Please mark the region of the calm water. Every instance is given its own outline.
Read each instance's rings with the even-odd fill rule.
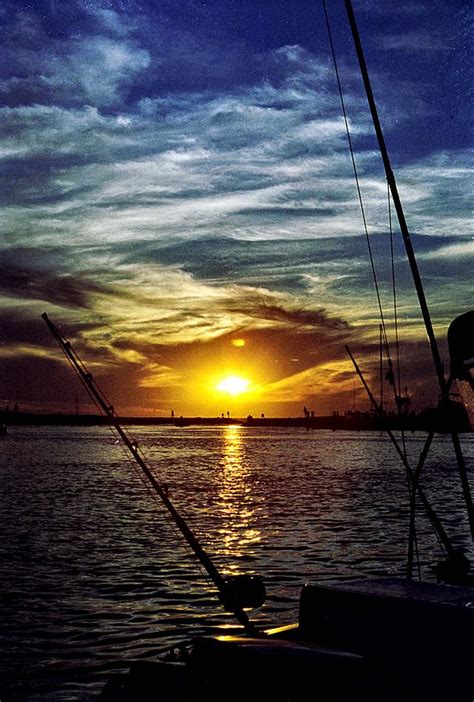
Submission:
[[[233,632],[233,619],[219,609],[213,590],[162,511],[153,500],[106,428],[12,428],[8,437],[1,442],[0,491],[2,622],[0,633],[0,700],[35,701],[93,700],[110,672],[125,668],[133,659],[154,657],[161,650],[191,634]],[[298,429],[249,429],[237,427],[165,428],[134,429],[135,436],[169,489],[169,493],[224,573],[258,573],[264,576],[268,593],[266,605],[253,617],[264,625],[286,623],[295,620],[300,587],[307,580],[403,573],[408,516],[405,474],[388,440],[379,433],[306,432]],[[459,544],[467,542],[467,525],[461,506],[459,483],[448,438],[438,436],[423,474],[423,486]],[[421,511],[417,519],[421,572],[429,576],[429,564],[443,555]],[[408,435],[407,449],[414,462],[422,449],[423,435]],[[474,468],[474,436],[462,437],[471,476]]]

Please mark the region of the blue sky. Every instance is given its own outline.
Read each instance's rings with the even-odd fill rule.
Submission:
[[[220,411],[227,399],[198,391],[211,382],[212,370],[248,374],[256,391],[230,407],[236,413],[299,414],[303,403],[322,413],[351,405],[353,375],[343,348],[349,343],[374,382],[379,321],[321,4],[317,2],[177,1],[55,2],[1,3],[0,124],[1,211],[0,346],[0,400],[26,407],[68,407],[79,391],[65,370],[39,316],[45,309],[71,339],[123,411],[183,414]],[[397,4],[362,0],[354,3],[374,89],[435,324],[442,343],[450,320],[472,306],[473,227],[471,210],[472,86],[472,10],[469,2],[401,2]],[[390,319],[389,259],[386,186],[341,0],[329,3],[333,32],[383,298]],[[406,381],[419,406],[436,397],[414,294],[396,231],[396,261]],[[245,339],[245,346],[231,346],[236,337]]]

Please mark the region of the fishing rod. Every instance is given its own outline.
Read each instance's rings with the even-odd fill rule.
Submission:
[[[369,76],[364,53],[353,9],[351,0],[344,0],[346,10],[364,85],[372,119],[378,142],[388,184],[394,204],[404,244],[430,345],[442,401],[446,407],[449,403],[449,389],[440,355],[424,290],[397,185],[385,141]],[[452,430],[451,435],[469,520],[471,536],[474,540],[474,508],[464,459],[458,433]]]
[[[97,406],[107,417],[128,450],[132,458],[153,490],[159,497],[171,516],[175,524],[217,588],[220,600],[226,610],[233,613],[248,634],[256,634],[256,629],[243,607],[260,607],[265,599],[265,589],[262,580],[255,576],[239,575],[226,578],[222,576],[192,530],[170,500],[165,487],[161,485],[139,452],[137,444],[127,434],[121,425],[113,407],[109,402],[95,380],[71,345],[44,312],[42,317],[72,367],[79,377],[89,395]]]

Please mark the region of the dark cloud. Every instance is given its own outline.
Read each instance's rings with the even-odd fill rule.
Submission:
[[[20,268],[1,264],[0,269],[0,293],[6,296],[24,299],[33,299],[51,303],[55,305],[64,305],[68,307],[74,307],[87,308],[91,306],[91,298],[94,294],[106,292],[104,288],[98,283],[80,275],[67,273],[61,273],[57,274],[45,271],[24,267]]]
[[[279,305],[274,303],[274,298],[255,292],[238,296],[235,301],[231,300],[224,305],[224,309],[244,314],[256,320],[279,323],[291,328],[311,330],[316,329],[322,329],[347,330],[349,326],[345,320],[331,317],[325,309],[294,308],[283,304]]]
[[[28,314],[26,310],[20,311],[14,307],[9,309],[1,310],[0,315],[0,343],[5,348],[11,346],[34,346],[40,349],[45,349],[54,345],[53,339],[44,322],[39,317]]]

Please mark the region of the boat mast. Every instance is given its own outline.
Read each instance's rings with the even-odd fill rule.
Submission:
[[[449,389],[446,380],[437,342],[434,331],[418,267],[396,181],[391,165],[369,77],[364,54],[352,6],[351,0],[344,0],[345,5],[368,101],[369,106],[383,162],[387,180],[394,204],[420,306],[430,346],[440,389],[442,404],[447,407],[449,402]],[[454,430],[451,434],[467,508],[471,534],[474,540],[474,511],[466,469],[458,434]]]
[[[113,408],[97,385],[91,373],[86,368],[69,341],[65,339],[45,312],[42,317],[70,363],[82,382],[93,401],[107,417],[127,448],[135,462],[165,506],[172,518],[175,524],[219,591],[220,599],[226,610],[232,612],[248,633],[255,634],[255,628],[244,610],[237,602],[235,589],[220,573],[186,522],[176,509],[167,494],[166,490],[158,481],[150,468],[140,454],[137,445],[123,429]]]

